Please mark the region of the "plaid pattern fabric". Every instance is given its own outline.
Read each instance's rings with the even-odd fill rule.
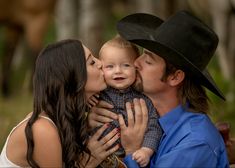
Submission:
[[[104,161],[103,160],[99,166],[96,167],[98,168],[127,168],[127,167],[123,161],[121,160],[123,159],[118,157],[114,154],[109,155]]]
[[[159,116],[150,99],[146,96],[143,94],[130,87],[124,91],[122,91],[109,87],[108,88],[101,92],[100,97],[101,100],[104,100],[113,105],[115,106],[112,110],[112,111],[118,114],[122,114],[124,118],[126,124],[128,124],[127,121],[127,115],[125,106],[126,102],[133,102],[134,97],[135,98],[143,98],[145,101],[147,105],[148,109],[148,126],[145,134],[144,139],[142,146],[145,147],[151,148],[155,151],[157,148],[161,138],[162,134],[162,130],[158,122],[158,120]],[[115,128],[119,128],[119,124],[117,120],[114,121],[110,123],[110,127],[103,133],[102,137],[107,134],[113,129]],[[125,149],[121,148],[120,149],[116,154],[120,156],[120,155],[124,154],[124,150]],[[117,143],[121,144],[120,139],[114,145],[118,144]]]

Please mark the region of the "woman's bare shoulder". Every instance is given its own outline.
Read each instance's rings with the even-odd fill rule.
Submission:
[[[53,123],[49,120],[42,117],[39,117],[35,122],[32,127],[33,132],[33,136],[34,134],[35,138],[37,138],[41,139],[43,142],[43,139],[46,139],[53,142],[53,141],[58,140],[59,136],[57,129]]]
[[[54,124],[50,121],[49,120],[42,117],[39,117],[33,125],[32,130],[33,128],[34,148],[34,155],[35,159],[40,166],[41,167],[61,167],[62,163],[62,154],[61,143],[58,131]]]

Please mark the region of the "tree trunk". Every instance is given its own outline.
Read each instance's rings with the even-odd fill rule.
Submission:
[[[79,26],[79,39],[80,37],[82,41],[97,57],[100,48],[104,41],[104,34],[105,22],[107,22],[107,16],[109,12],[110,6],[108,6],[109,1],[107,0],[83,0],[81,1],[80,2],[80,6],[79,21],[78,20]]]
[[[153,5],[153,1],[151,0],[138,0],[134,2],[134,0],[132,0],[132,4],[136,3],[136,11],[140,12],[141,14],[141,12],[146,13],[154,13]]]
[[[77,37],[77,25],[76,21],[77,19],[78,5],[77,0],[58,0],[57,6],[56,9],[56,15],[55,20],[57,35],[57,40],[60,40],[69,38],[73,38]]]
[[[229,0],[210,0],[211,11],[214,28],[214,29],[218,35],[219,39],[218,53],[219,63],[222,73],[225,78],[225,79],[230,80],[234,78],[234,68],[235,70],[234,63],[234,59],[235,55],[234,50],[234,44],[233,40],[234,36],[232,36],[234,33],[234,23],[233,18],[234,20],[234,14],[230,15],[231,13],[232,8],[231,4],[232,5]]]

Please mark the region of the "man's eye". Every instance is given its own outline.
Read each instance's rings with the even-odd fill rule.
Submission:
[[[152,63],[146,60],[145,61],[146,64],[150,64]]]

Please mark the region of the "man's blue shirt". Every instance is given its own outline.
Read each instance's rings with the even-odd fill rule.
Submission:
[[[174,109],[163,116],[158,120],[164,132],[158,149],[151,159],[150,164],[150,168],[155,167],[216,167],[220,168],[229,167],[229,165],[226,150],[223,139],[207,115],[200,113],[195,113],[187,111],[181,106],[179,106]],[[133,160],[131,155],[127,155],[124,159],[125,164],[130,168],[139,167],[137,163]]]

